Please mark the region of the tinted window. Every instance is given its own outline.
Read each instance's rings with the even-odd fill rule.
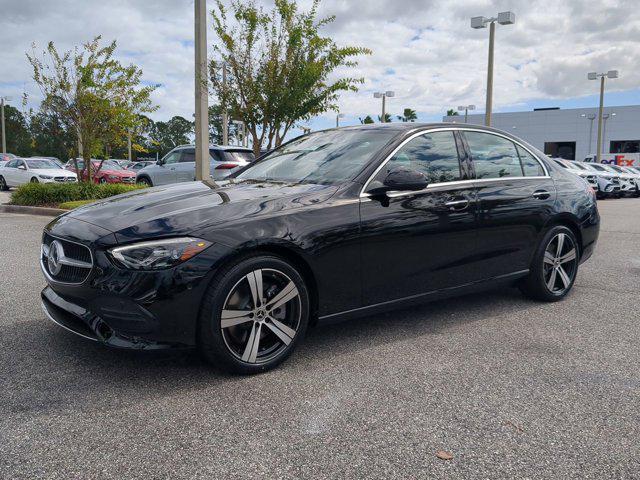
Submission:
[[[434,132],[414,138],[405,145],[391,158],[382,171],[382,176],[386,175],[391,169],[401,166],[420,171],[425,174],[428,179],[429,183],[439,183],[460,180],[461,176],[457,149],[453,132]]]
[[[509,140],[495,135],[481,132],[464,132],[466,137],[474,164],[476,173],[476,178],[480,179],[489,178],[520,177],[524,176],[517,150],[515,144]]]
[[[358,175],[375,154],[398,133],[393,130],[346,129],[348,130],[331,130],[309,134],[292,141],[268,154],[259,161],[255,162],[237,175],[236,179],[325,184],[338,184],[352,179]]]
[[[182,155],[180,159],[181,164],[182,163],[187,162],[195,162],[195,149],[184,149],[186,150],[182,150]]]
[[[240,161],[251,162],[254,160],[254,156],[252,152],[248,151],[240,150],[236,151],[230,150],[226,150],[224,154],[225,159],[229,161]]]
[[[517,151],[520,157],[523,172],[525,176],[544,176],[544,171],[539,161],[531,154],[526,150],[520,146],[516,146]]]
[[[210,159],[216,161],[222,161],[222,157],[221,152],[220,150],[212,149],[210,149]]]
[[[17,166],[17,160],[12,160],[8,162],[7,162],[5,166],[5,167],[12,168],[16,168]]]
[[[30,159],[25,161],[30,169],[55,169],[59,168],[53,161],[42,159]]]

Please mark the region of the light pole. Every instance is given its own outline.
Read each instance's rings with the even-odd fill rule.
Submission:
[[[228,145],[228,116],[226,106],[226,104],[222,104],[222,116],[223,144],[224,146]],[[222,62],[222,74],[223,90],[226,96],[227,78],[227,66],[226,62]]]
[[[458,111],[463,111],[465,112],[465,116],[464,123],[467,123],[468,115],[468,110],[475,110],[475,105],[469,105],[465,106],[458,106]]]
[[[600,77],[600,97],[598,117],[598,127],[597,146],[596,159],[597,163],[601,163],[602,145],[602,129],[604,94],[605,77],[612,79],[618,78],[618,70],[611,70],[606,73],[589,72],[587,78],[590,80],[596,80]]]
[[[590,120],[589,140],[588,149],[588,154],[591,154],[592,150],[592,140],[593,126],[593,122],[595,118],[595,114],[581,114],[581,117],[586,118]]]
[[[490,28],[487,77],[487,91],[486,102],[485,123],[486,127],[491,125],[492,106],[493,86],[494,47],[495,35],[495,24],[496,22],[502,25],[509,25],[515,23],[515,13],[508,11],[499,13],[497,17],[492,17],[488,18],[481,16],[471,18],[471,28],[477,29],[486,28],[488,23]]]
[[[339,119],[341,118],[345,118],[345,114],[339,113],[336,116],[336,128],[339,128]]]
[[[384,92],[375,92],[374,94],[374,98],[382,98],[382,110],[381,123],[386,123],[386,97],[391,98],[395,96],[395,92],[393,91],[386,91]]]
[[[195,0],[194,4],[195,6],[195,146],[196,180],[206,181],[210,181],[209,140],[208,109],[207,86],[207,57],[206,34],[206,0]]]
[[[616,113],[612,113],[610,114],[603,114],[603,138],[602,143],[603,141],[603,148],[606,144],[606,130],[607,120],[611,118],[611,119],[617,115]]]
[[[0,121],[1,125],[2,147],[2,154],[6,154],[6,141],[5,118],[5,102],[11,101],[11,97],[0,97]]]

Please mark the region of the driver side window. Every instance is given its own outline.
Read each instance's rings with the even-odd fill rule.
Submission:
[[[456,181],[461,179],[461,174],[459,158],[453,131],[440,131],[421,135],[411,140],[395,153],[378,175],[377,180],[383,181],[387,174],[395,168],[404,167],[422,172],[427,177],[429,184]]]
[[[180,158],[181,152],[179,151],[175,151],[170,153],[164,158],[163,163],[164,164],[173,164],[178,162]]]

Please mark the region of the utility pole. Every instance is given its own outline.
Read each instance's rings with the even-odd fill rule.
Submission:
[[[488,60],[487,83],[486,105],[485,114],[485,126],[491,126],[492,107],[493,87],[494,52],[495,34],[495,20],[490,23],[489,45]]]
[[[206,33],[206,0],[195,0],[195,116],[195,147],[196,179],[207,182],[210,181],[209,138],[208,111],[207,84],[207,56]]]
[[[223,145],[226,146],[228,145],[228,116],[227,111],[226,102],[223,101],[222,108],[222,123]],[[226,98],[227,78],[227,64],[223,60],[222,67],[222,71],[223,91]]]
[[[129,129],[128,132],[128,160],[131,161],[132,161],[132,136],[131,129]]]
[[[618,70],[611,70],[605,73],[589,72],[587,78],[590,80],[596,80],[600,77],[600,94],[598,118],[597,146],[596,159],[597,163],[601,163],[602,148],[603,138],[602,140],[603,126],[603,115],[604,95],[605,77],[612,79],[618,78]]]
[[[374,92],[374,98],[382,98],[382,110],[381,123],[385,123],[386,121],[386,98],[389,97],[394,97],[395,95],[394,91],[386,91],[384,92]]]

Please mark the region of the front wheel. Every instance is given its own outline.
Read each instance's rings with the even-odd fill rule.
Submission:
[[[38,179],[36,177],[32,177],[30,181],[30,183],[39,183]]]
[[[99,184],[106,184],[107,182],[106,178],[105,177],[101,177],[98,181]]]
[[[579,248],[575,235],[569,228],[562,226],[555,226],[548,231],[543,238],[534,256],[529,275],[520,285],[520,289],[526,296],[539,300],[551,302],[560,300],[568,294],[574,284],[579,264]]]
[[[147,187],[151,187],[152,185],[152,184],[151,180],[146,177],[142,177],[137,180],[137,184],[143,186]]]
[[[199,321],[198,344],[200,352],[213,364],[233,373],[250,374],[266,371],[275,367],[286,359],[305,335],[309,318],[309,294],[303,278],[295,268],[283,259],[269,255],[254,255],[246,258],[222,271],[209,288],[206,294]]]
[[[9,190],[9,188],[3,176],[0,176],[0,191],[5,191]]]

